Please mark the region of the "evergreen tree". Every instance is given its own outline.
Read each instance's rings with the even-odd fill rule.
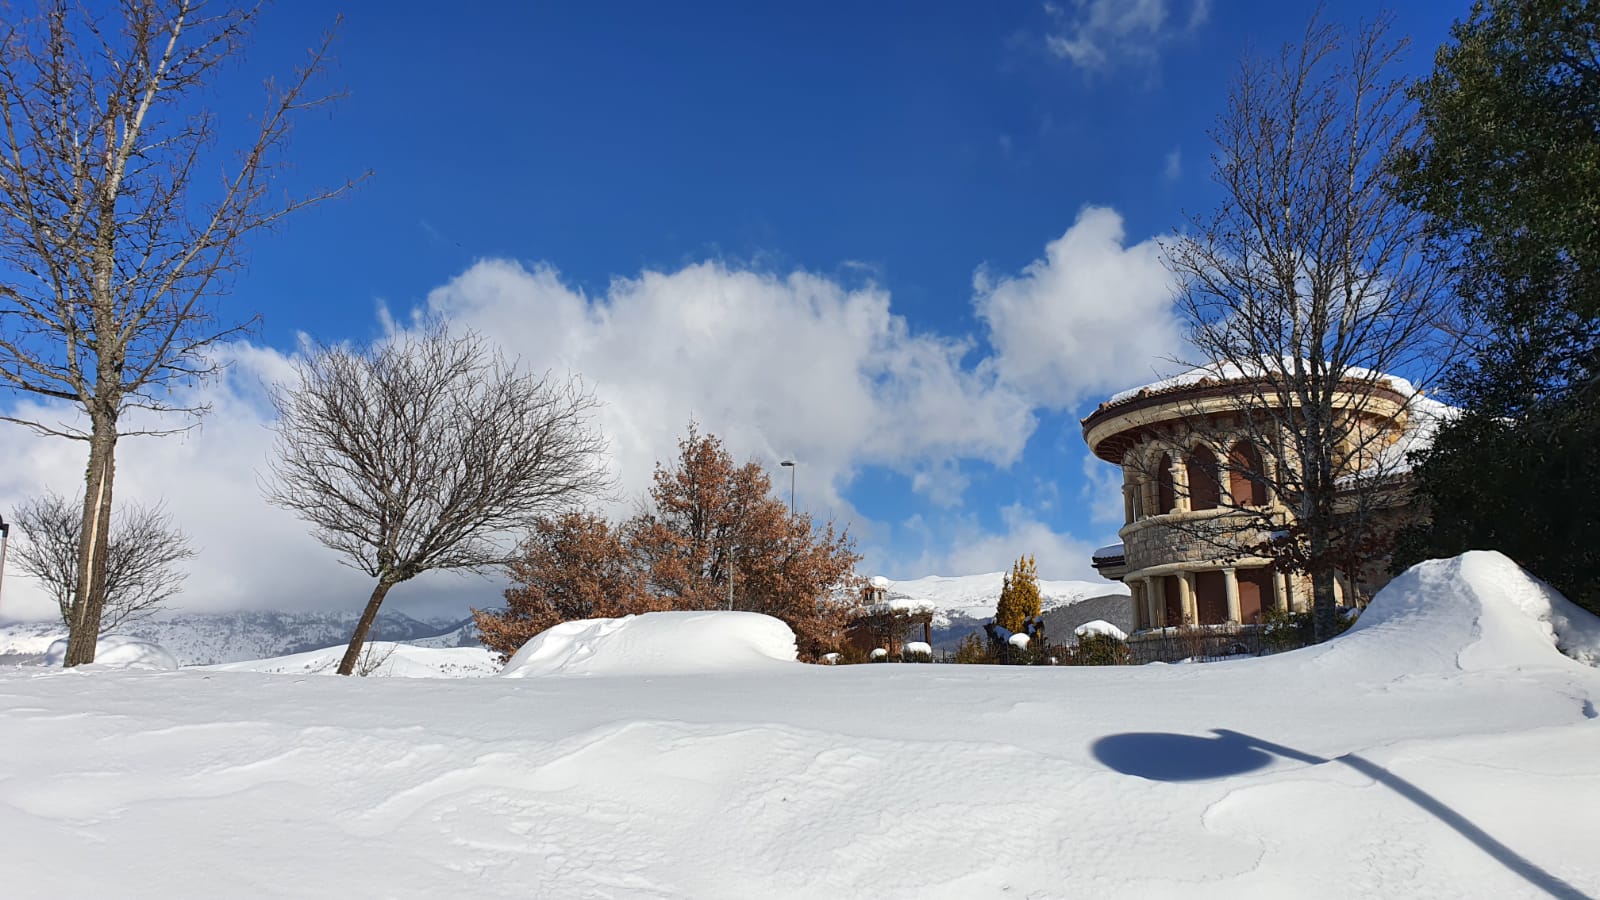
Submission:
[[[1433,520],[1403,536],[1396,564],[1478,548],[1501,550],[1582,605],[1600,612],[1600,457],[1593,451],[1600,436],[1600,5],[1574,0],[1493,0],[1476,4],[1437,56],[1434,74],[1415,88],[1424,124],[1423,140],[1399,162],[1401,195],[1431,217],[1437,249],[1455,261],[1459,297],[1476,322],[1468,361],[1450,380],[1450,399],[1467,408],[1417,460],[1414,478]]]
[[[997,606],[996,621],[998,625],[1014,633],[1023,631],[1027,620],[1039,615],[1041,610],[1041,598],[1037,580],[1036,564],[1033,557],[1019,557],[1010,574],[1006,577]]]

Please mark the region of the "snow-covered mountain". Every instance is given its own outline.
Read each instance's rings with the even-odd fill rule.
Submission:
[[[125,634],[158,644],[173,654],[184,665],[206,665],[278,657],[347,644],[359,614],[353,612],[286,612],[261,611],[214,614],[180,614],[149,620],[122,630]],[[370,636],[375,641],[430,641],[427,647],[475,646],[475,631],[468,635],[464,630],[471,624],[447,620],[419,620],[400,613],[379,613]],[[0,625],[0,657],[42,654],[51,642],[66,635],[66,628],[57,622]]]
[[[123,630],[127,634],[165,647],[182,665],[206,665],[278,658],[342,645],[348,641],[358,614],[354,612],[290,612],[254,611],[216,614],[178,614],[147,621]],[[966,576],[932,576],[888,583],[890,596],[925,603],[934,608],[935,643],[941,646],[958,640],[993,615],[1005,574],[998,572]],[[380,613],[371,640],[399,642],[425,648],[479,647],[472,621],[420,620],[398,613]],[[58,622],[0,624],[0,661],[17,661],[43,654],[51,642],[67,633]],[[1128,593],[1124,586],[1116,582],[1040,581],[1042,608],[1046,612],[1095,597]]]
[[[993,617],[1006,573],[994,572],[985,574],[962,576],[930,576],[904,581],[889,580],[888,589],[891,598],[902,597],[934,606],[934,627],[939,628],[949,627],[953,618],[980,620]],[[1057,581],[1039,580],[1042,611],[1047,611],[1094,597],[1129,594],[1126,586],[1117,582]]]

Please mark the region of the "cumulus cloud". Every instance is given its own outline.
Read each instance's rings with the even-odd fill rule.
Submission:
[[[1198,30],[1209,18],[1211,0],[1071,0],[1067,4],[1047,3],[1045,9],[1051,21],[1051,31],[1044,38],[1051,53],[1083,70],[1100,71],[1126,64],[1149,65],[1158,60],[1160,47],[1175,38]]]
[[[1154,361],[1174,354],[1180,346],[1179,328],[1172,310],[1173,280],[1161,261],[1161,247],[1154,238],[1126,247],[1123,220],[1113,209],[1090,207],[1083,210],[1070,230],[1047,246],[1045,257],[1028,264],[1020,275],[997,276],[981,268],[974,278],[976,312],[990,330],[989,340],[997,352],[991,363],[1001,381],[1023,392],[1041,406],[1064,409],[1096,393],[1138,381],[1150,375]]]
[[[614,515],[628,512],[691,419],[722,438],[734,455],[776,468],[779,459],[795,459],[798,507],[852,524],[857,534],[873,533],[872,510],[853,509],[847,490],[864,466],[895,471],[936,510],[958,507],[968,487],[963,464],[1009,465],[1018,459],[1037,425],[1036,412],[1127,381],[1128,372],[1148,370],[1167,333],[1154,298],[1161,268],[1153,241],[1124,247],[1121,220],[1111,210],[1087,210],[1041,259],[1016,276],[980,273],[975,300],[987,333],[952,337],[920,330],[891,308],[890,292],[857,273],[836,279],[805,272],[773,273],[708,262],[617,279],[592,296],[569,283],[552,266],[484,259],[428,294],[421,310],[379,311],[375,327],[384,333],[415,326],[417,314],[440,315],[487,335],[530,370],[579,375],[603,403],[598,423],[611,444],[610,464],[620,488]],[[295,353],[238,342],[218,349],[226,374],[198,388],[194,400],[214,410],[199,427],[181,437],[125,439],[119,447],[118,497],[164,502],[201,549],[180,604],[184,609],[356,607],[371,587],[367,580],[313,540],[302,522],[262,501],[258,485],[269,451],[271,411],[263,387],[291,375]],[[1020,542],[1082,576],[1086,546],[1017,511],[1008,511],[1008,534],[987,536],[968,528],[944,536],[956,549],[927,560],[951,571],[988,571],[1008,565]],[[68,493],[82,485],[83,446],[0,427],[0,510],[47,486]],[[402,611],[455,611],[498,602],[498,581],[439,574],[406,585],[390,599]],[[49,601],[23,578],[7,578],[0,618],[49,615]],[[22,399],[12,408],[49,418],[70,417],[70,409]]]
[[[1002,531],[987,529],[970,516],[933,519],[917,516],[902,524],[906,530],[919,535],[926,547],[915,560],[889,561],[885,567],[892,577],[909,579],[926,575],[959,575],[1009,570],[1020,555],[1034,555],[1040,577],[1049,580],[1103,581],[1089,562],[1096,544],[1059,531],[1038,517],[1037,512],[1018,502],[1001,508]]]

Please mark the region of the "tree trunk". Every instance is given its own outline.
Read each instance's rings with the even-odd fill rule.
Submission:
[[[69,667],[93,662],[105,603],[105,588],[115,466],[116,422],[95,421],[91,435],[78,557],[78,576],[69,629],[69,639],[64,665]]]
[[[1335,591],[1335,571],[1332,561],[1330,528],[1319,509],[1309,524],[1310,574],[1312,582],[1312,607],[1314,640],[1319,643],[1331,638],[1337,631],[1337,609]]]
[[[353,675],[371,627],[387,593],[394,584],[386,579],[380,579],[373,591],[362,615],[358,622],[344,656],[337,671],[341,675]]]

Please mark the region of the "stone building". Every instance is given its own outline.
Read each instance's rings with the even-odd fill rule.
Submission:
[[[1124,520],[1120,543],[1095,551],[1093,565],[1102,575],[1130,587],[1134,631],[1130,643],[1188,625],[1245,632],[1272,609],[1302,611],[1310,607],[1309,579],[1277,570],[1271,559],[1248,552],[1291,522],[1292,510],[1271,490],[1273,454],[1259,443],[1266,437],[1259,423],[1245,429],[1246,403],[1265,403],[1258,379],[1219,377],[1215,371],[1198,370],[1115,396],[1081,421],[1085,440],[1095,456],[1122,469]],[[1352,471],[1373,471],[1380,462],[1392,467],[1382,513],[1396,522],[1410,514],[1403,467],[1404,453],[1430,437],[1443,405],[1424,397],[1399,378],[1364,377],[1347,380],[1352,437],[1349,466]],[[1374,558],[1354,573],[1340,573],[1335,586],[1341,604],[1359,603],[1386,580],[1386,558]]]

